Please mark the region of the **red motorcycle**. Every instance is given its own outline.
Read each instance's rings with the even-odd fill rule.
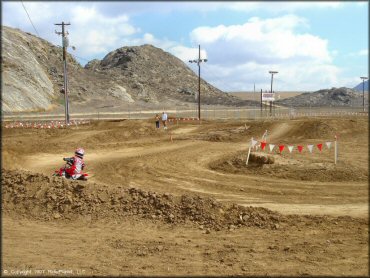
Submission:
[[[54,176],[67,178],[66,179],[82,180],[87,181],[87,178],[88,174],[86,173],[80,172],[81,176],[80,176],[77,178],[73,178],[75,167],[73,164],[73,158],[63,158],[64,161],[66,161],[66,165],[58,170],[57,169],[53,175]]]

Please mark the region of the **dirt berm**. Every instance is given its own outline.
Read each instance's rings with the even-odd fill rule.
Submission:
[[[244,226],[249,227],[253,226],[266,229],[277,229],[293,222],[307,221],[311,222],[320,217],[306,216],[285,216],[261,207],[245,207],[233,204],[223,204],[211,198],[204,198],[196,195],[186,194],[179,196],[167,193],[161,194],[131,187],[120,187],[113,189],[94,183],[79,181],[72,181],[56,177],[49,177],[42,174],[20,171],[2,169],[3,179],[3,211],[16,217],[24,217],[42,220],[74,220],[80,217],[88,217],[92,219],[118,219],[125,216],[136,215],[156,221],[162,221],[175,224],[190,223],[212,230],[234,229]],[[324,216],[325,220],[333,221],[336,219]]]
[[[21,171],[10,171],[3,169],[3,207],[6,212],[17,212],[17,214],[45,220],[52,219],[74,219],[80,216],[89,216],[93,219],[104,218],[118,218],[127,215],[137,215],[147,218],[157,219],[169,223],[180,223],[188,221],[203,225],[207,228],[219,230],[235,226],[255,226],[272,229],[280,222],[283,216],[264,208],[247,208],[235,205],[224,205],[210,198],[204,198],[194,195],[175,196],[167,193],[160,194],[131,187],[127,189],[123,187],[113,190],[95,183],[88,183],[81,181],[71,181],[56,177],[50,177],[40,174]]]

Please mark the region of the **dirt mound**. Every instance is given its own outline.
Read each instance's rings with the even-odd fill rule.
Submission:
[[[264,154],[252,153],[251,152],[249,159],[248,164],[255,164],[259,165],[268,164],[272,164],[275,162],[275,158],[272,156]]]
[[[221,142],[230,141],[232,140],[231,135],[226,132],[218,132],[212,131],[207,134],[202,134],[196,138],[198,139],[213,142]]]
[[[267,162],[267,157],[260,155],[256,155],[252,153],[250,158],[252,162],[246,165],[246,152],[238,152],[236,154],[220,159],[209,164],[209,167],[213,170],[220,171],[225,173],[244,174],[249,174],[262,176],[266,177],[267,176],[285,179],[316,181],[364,181],[368,180],[368,172],[359,169],[353,170],[354,166],[342,165],[330,163],[303,163],[300,161],[289,161],[278,155],[271,157],[270,155],[270,162]]]
[[[243,226],[254,226],[269,229],[276,229],[282,222],[286,221],[286,217],[264,208],[252,207],[244,207],[236,205],[224,205],[211,198],[204,198],[194,195],[175,196],[167,193],[161,194],[130,187],[130,188],[119,187],[115,189],[109,189],[105,186],[81,181],[71,181],[55,177],[49,177],[44,175],[21,171],[15,171],[2,169],[3,179],[2,183],[3,189],[3,209],[5,213],[45,220],[58,219],[75,219],[81,216],[93,219],[104,218],[117,218],[129,215],[136,215],[146,218],[177,224],[189,222],[199,225],[203,229],[212,229],[216,230],[233,229]]]
[[[90,125],[72,126],[67,129],[31,129],[27,130],[21,129],[16,129],[6,130],[7,135],[12,141],[12,146],[7,147],[2,154],[7,165],[14,165],[14,159],[19,160],[19,154],[31,154],[37,151],[43,153],[61,152],[59,150],[69,150],[83,144],[84,148],[89,151],[106,147],[109,143],[122,144],[129,140],[149,136],[152,138],[159,138],[167,135],[163,133],[157,132],[154,128],[154,122],[151,120],[124,120],[110,121],[91,121]],[[37,137],[37,140],[32,139]]]
[[[273,123],[267,122],[263,122],[262,124],[258,125],[252,122],[250,123],[242,123],[232,124],[218,123],[217,127],[212,127],[212,131],[207,127],[203,126],[199,128],[198,134],[193,136],[194,139],[215,142],[237,142],[245,139],[254,134],[258,134],[262,135],[266,129],[273,127]]]
[[[295,124],[291,129],[286,135],[287,137],[296,138],[312,139],[333,138],[340,130],[332,121],[322,120],[319,119],[314,121],[306,121],[299,123]]]
[[[211,129],[208,127],[201,127],[197,135],[194,135],[195,139],[216,142],[237,142],[250,140],[252,137],[257,140],[261,140],[262,135],[267,131],[268,139],[269,141],[272,135],[276,141],[278,138],[281,142],[288,141],[312,139],[334,139],[335,134],[337,134],[343,131],[342,125],[335,121],[327,119],[308,119],[310,120],[287,121],[283,123],[272,120],[254,121],[247,121],[244,123],[231,124],[219,123]],[[353,122],[349,119],[343,119],[346,127],[350,126],[354,131],[359,124],[364,121],[360,119],[351,120],[355,122]]]
[[[100,129],[104,128],[106,131],[98,133],[91,135],[87,138],[85,142],[92,145],[97,143],[104,142],[113,142],[130,139],[140,138],[144,136],[157,136],[161,135],[154,129],[154,121],[148,120],[115,120],[117,121],[107,121],[93,122],[91,126],[91,130]]]

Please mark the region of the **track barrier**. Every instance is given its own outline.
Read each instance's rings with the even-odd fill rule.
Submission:
[[[278,107],[272,114],[265,110],[261,110],[249,107],[243,108],[236,107],[228,108],[223,108],[215,106],[203,106],[201,110],[203,120],[252,119],[256,120],[261,119],[267,119],[276,120],[289,118],[294,119],[302,117],[342,117],[349,116],[368,117],[368,111],[363,112],[361,107],[311,107],[313,108],[297,107],[292,108],[286,107]],[[91,112],[71,114],[71,118],[75,119],[92,120],[109,120],[132,119],[150,119],[158,112],[151,110],[144,111],[142,110],[122,110],[114,112]],[[6,113],[2,115],[2,121],[52,121],[50,120],[64,122],[64,114],[23,113],[19,114]],[[195,114],[196,109],[180,109],[176,107],[168,108],[168,123],[194,121],[200,121]]]
[[[59,121],[41,121],[33,122],[29,121],[23,122],[19,121],[7,123],[3,126],[6,128],[18,128],[49,129],[62,128],[66,128],[70,126],[76,126],[90,123],[90,121],[86,120],[71,120],[70,123],[66,125],[65,122]]]
[[[324,151],[323,146],[326,146],[326,150],[330,150],[333,143],[334,143],[334,164],[337,164],[338,158],[338,137],[336,134],[334,141],[325,141],[324,143],[312,144],[301,144],[297,145],[283,144],[275,144],[269,143],[263,138],[267,138],[267,129],[265,134],[260,141],[256,140],[252,137],[251,139],[246,161],[246,165],[248,165],[251,150],[256,150],[261,149],[261,151],[265,151],[267,144],[269,153],[273,153],[273,149],[278,150],[277,153],[282,154],[286,148],[289,153],[293,153],[294,149],[301,153],[305,150],[305,145],[310,154],[314,153],[314,149],[315,145],[319,152]]]
[[[170,122],[185,121],[197,121],[200,119],[198,118],[190,117],[192,118],[171,118],[167,120]]]

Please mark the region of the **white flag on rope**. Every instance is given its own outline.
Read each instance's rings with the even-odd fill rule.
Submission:
[[[326,146],[327,146],[329,150],[331,146],[331,144],[332,142],[326,142]]]
[[[289,152],[292,153],[294,146],[288,146]]]
[[[276,146],[273,144],[269,144],[269,148],[271,153],[274,148]]]
[[[252,138],[251,141],[252,147],[254,147],[257,143],[259,141],[257,141]]]
[[[307,146],[309,150],[311,154],[313,150],[313,145],[307,145]]]

